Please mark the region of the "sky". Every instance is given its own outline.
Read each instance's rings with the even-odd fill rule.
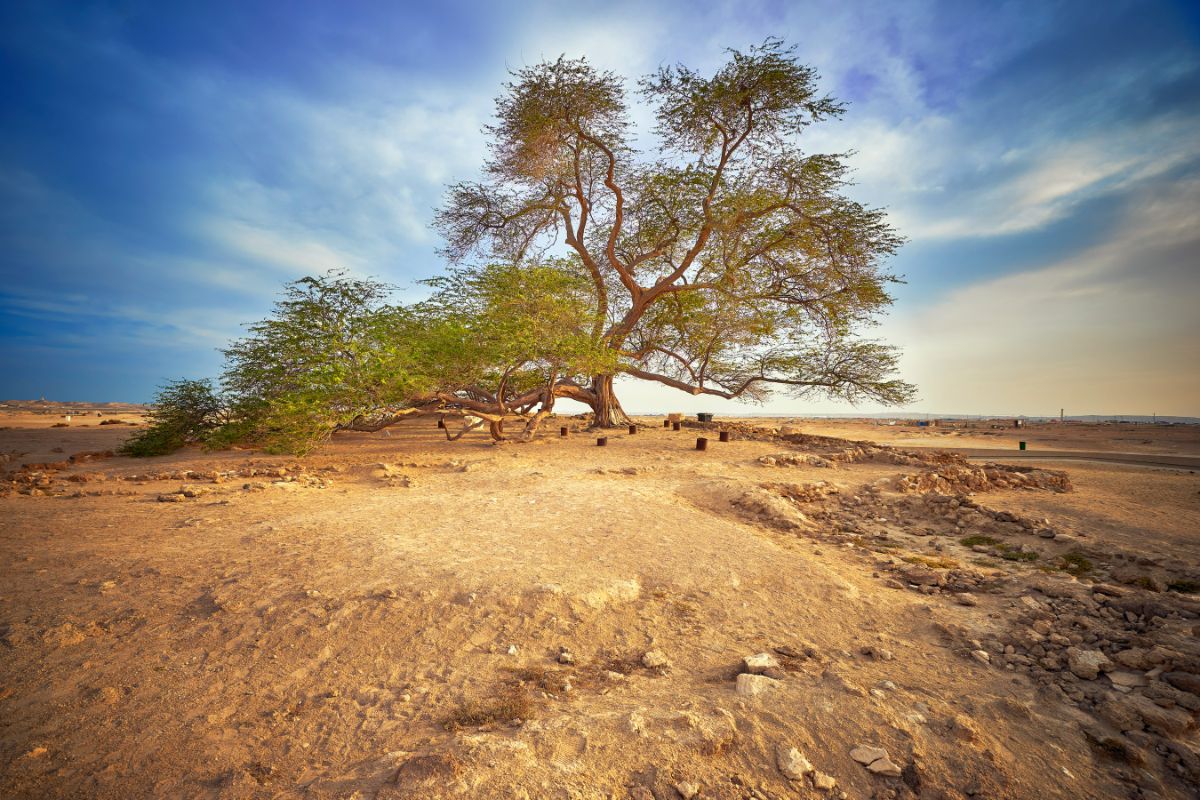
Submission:
[[[224,344],[267,313],[284,282],[337,267],[399,285],[398,300],[423,294],[416,282],[444,268],[430,222],[448,183],[478,176],[496,96],[511,70],[566,54],[635,79],[669,62],[714,71],[728,54],[778,35],[821,73],[821,87],[849,104],[844,118],[807,129],[800,141],[808,152],[853,152],[854,199],[883,209],[908,242],[887,267],[905,277],[889,315],[871,334],[904,348],[901,375],[919,387],[913,413],[1200,415],[1200,6],[1187,2],[652,2],[589,4],[479,2],[4,3],[0,19],[0,398],[146,402],[165,378],[217,376]],[[664,387],[629,383],[620,389],[627,409],[799,414],[882,410],[877,406],[778,397],[762,407],[688,396]]]

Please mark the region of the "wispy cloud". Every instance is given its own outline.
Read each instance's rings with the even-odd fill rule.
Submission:
[[[546,2],[510,7],[309,10],[246,8],[227,26],[218,10],[161,9],[147,15],[122,9],[11,5],[0,12],[0,44],[20,80],[0,88],[0,268],[7,287],[5,342],[25,347],[61,344],[111,368],[77,383],[76,396],[147,392],[154,380],[131,354],[138,346],[170,363],[212,365],[212,348],[238,332],[237,323],[263,316],[283,281],[338,266],[405,285],[440,269],[429,221],[447,183],[476,175],[487,151],[482,131],[508,70],[566,53],[635,79],[662,63],[681,62],[709,71],[723,61],[726,47],[746,48],[769,35],[782,36],[822,73],[822,86],[851,103],[846,119],[806,131],[803,146],[812,151],[855,151],[856,197],[888,211],[911,243],[895,264],[909,279],[891,334],[911,344],[910,366],[928,398],[976,397],[933,367],[983,347],[1009,378],[1026,357],[989,344],[988,334],[961,336],[963,350],[933,348],[936,331],[917,326],[916,314],[944,325],[1002,325],[985,307],[1013,302],[1022,322],[1002,330],[1031,350],[1025,329],[1056,336],[1074,371],[1101,368],[1068,333],[1091,329],[1088,315],[1124,310],[1129,341],[1150,329],[1160,342],[1180,298],[1197,296],[1178,264],[1195,262],[1195,240],[1161,230],[1168,223],[1187,228],[1176,207],[1139,217],[1159,197],[1195,203],[1182,189],[1200,161],[1200,48],[1180,30],[1170,3],[886,3],[781,4],[772,0],[737,0],[699,4],[663,0],[577,9]],[[1173,292],[1145,288],[1137,279],[1153,268],[1160,284],[1174,267]],[[8,370],[9,393],[21,394],[21,370]],[[635,104],[635,122],[648,128],[651,114]],[[1155,352],[1184,353],[1166,341]],[[1157,238],[1137,239],[1153,223]]]
[[[894,339],[905,344],[907,373],[925,387],[923,405],[940,410],[993,413],[1050,413],[1063,406],[1087,412],[1195,414],[1200,390],[1200,374],[1191,366],[1200,362],[1200,318],[1195,313],[1195,302],[1200,293],[1200,278],[1190,266],[1200,249],[1200,176],[1195,175],[1174,185],[1168,193],[1138,196],[1126,221],[1099,244],[1054,264],[956,289],[932,306],[899,315],[886,327]]]

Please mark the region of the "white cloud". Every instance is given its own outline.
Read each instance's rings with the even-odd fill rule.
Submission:
[[[1200,289],[1200,275],[1179,268],[1180,259],[1200,253],[1200,179],[1177,184],[1166,196],[1148,197],[1104,243],[1040,269],[999,278],[952,291],[932,306],[907,311],[884,326],[889,338],[905,346],[904,373],[922,387],[922,408],[952,412],[1044,414],[1065,406],[1080,413],[1152,413],[1197,414],[1200,391],[1200,318],[1195,315],[1195,299]]]

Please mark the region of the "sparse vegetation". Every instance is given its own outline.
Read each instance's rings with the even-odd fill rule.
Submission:
[[[1094,568],[1092,561],[1079,551],[1073,551],[1064,555],[1059,558],[1059,568],[1063,571],[1067,572],[1078,577],[1091,572]]]
[[[1172,581],[1167,584],[1167,591],[1190,594],[1200,593],[1200,582],[1186,579]]]
[[[992,546],[1000,544],[1000,540],[986,535],[971,535],[960,539],[960,544],[968,547],[981,546]]]
[[[497,691],[485,698],[468,700],[448,715],[444,724],[450,731],[493,724],[509,724],[519,720],[523,721],[532,718],[535,708],[529,692],[525,685],[519,682],[503,684]]]

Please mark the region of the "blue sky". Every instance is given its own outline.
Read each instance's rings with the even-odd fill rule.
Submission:
[[[821,72],[823,87],[850,103],[847,117],[805,133],[810,151],[855,151],[856,198],[885,208],[910,241],[891,266],[908,280],[878,334],[905,347],[904,374],[921,388],[914,410],[975,413],[1200,413],[1200,14],[1185,2],[1027,3],[617,2],[579,11],[560,3],[7,3],[0,19],[0,397],[146,401],[165,377],[217,375],[220,346],[266,312],[282,282],[336,266],[407,286],[441,268],[429,222],[446,183],[475,175],[486,151],[482,133],[507,70],[566,53],[635,78],[669,61],[712,70],[730,47],[744,48],[770,35],[782,36]],[[733,411],[739,408],[642,385],[624,390],[629,408]],[[833,402],[777,400],[765,409],[785,413],[851,410]]]

